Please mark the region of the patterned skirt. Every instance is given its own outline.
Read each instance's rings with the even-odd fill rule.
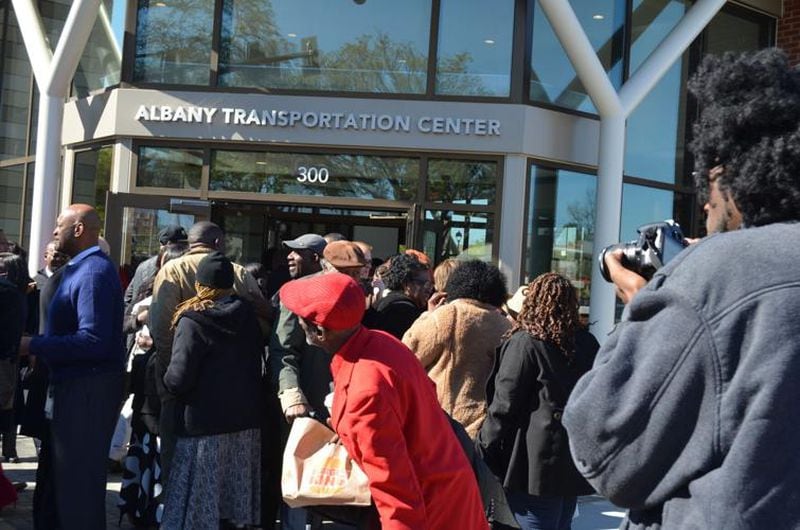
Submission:
[[[135,526],[158,526],[161,520],[163,510],[160,459],[160,447],[158,437],[147,431],[139,432],[133,431],[128,452],[124,462],[124,466],[119,505],[122,517],[127,515]]]
[[[195,530],[218,530],[220,521],[224,520],[235,525],[260,525],[260,432],[258,428],[232,433],[207,436],[178,438],[165,495],[165,508],[161,526],[162,530],[190,529]]]

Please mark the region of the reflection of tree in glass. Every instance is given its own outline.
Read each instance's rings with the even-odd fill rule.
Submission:
[[[595,191],[591,189],[587,189],[584,196],[581,200],[568,203],[567,208],[567,212],[569,219],[568,226],[583,227],[584,240],[593,240],[596,209]]]
[[[462,202],[466,204],[474,203],[478,201],[482,204],[490,204],[494,200],[496,188],[496,164],[492,163],[454,160],[431,160],[429,164],[428,195],[431,200],[446,202]]]
[[[416,192],[419,175],[418,160],[414,159],[352,155],[312,155],[300,153],[251,153],[216,151],[211,166],[210,187],[212,191],[235,191],[280,194],[370,198],[393,200],[412,200]],[[314,182],[300,183],[297,179],[300,167],[320,169],[327,169],[330,179],[326,183]]]
[[[213,20],[213,3],[206,0],[171,0],[165,5],[143,3],[139,5],[138,15],[136,47],[135,79],[153,82],[193,84],[208,84],[209,75]]]

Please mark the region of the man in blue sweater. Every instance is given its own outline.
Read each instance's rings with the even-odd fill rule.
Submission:
[[[53,234],[57,250],[69,256],[70,260],[64,267],[61,282],[50,303],[44,335],[23,340],[21,354],[28,353],[49,366],[51,377],[46,412],[50,420],[54,488],[60,528],[67,530],[105,530],[106,459],[121,400],[123,384],[124,352],[122,329],[123,306],[121,285],[114,265],[97,245],[101,221],[93,208],[84,204],[74,204],[62,211]]]
[[[790,67],[784,53],[771,48],[754,54],[706,57],[690,87],[702,108],[692,142],[698,186],[707,216],[708,237],[689,247],[654,275],[650,283],[622,266],[620,252],[605,260],[621,299],[629,302],[622,320],[598,353],[594,368],[577,383],[563,416],[576,466],[599,492],[630,511],[622,527],[630,529],[797,529],[800,524],[800,384],[800,341],[796,332],[800,306],[800,70]]]

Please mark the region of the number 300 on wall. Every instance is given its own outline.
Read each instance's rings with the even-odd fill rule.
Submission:
[[[300,166],[297,170],[298,172],[297,181],[303,183],[307,182],[310,183],[327,183],[329,179],[329,170],[324,167],[319,168],[315,167],[310,167]]]

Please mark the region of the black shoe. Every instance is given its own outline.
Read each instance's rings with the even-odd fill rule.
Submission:
[[[17,492],[20,492],[26,489],[28,485],[27,484],[26,482],[15,482],[11,484]]]

